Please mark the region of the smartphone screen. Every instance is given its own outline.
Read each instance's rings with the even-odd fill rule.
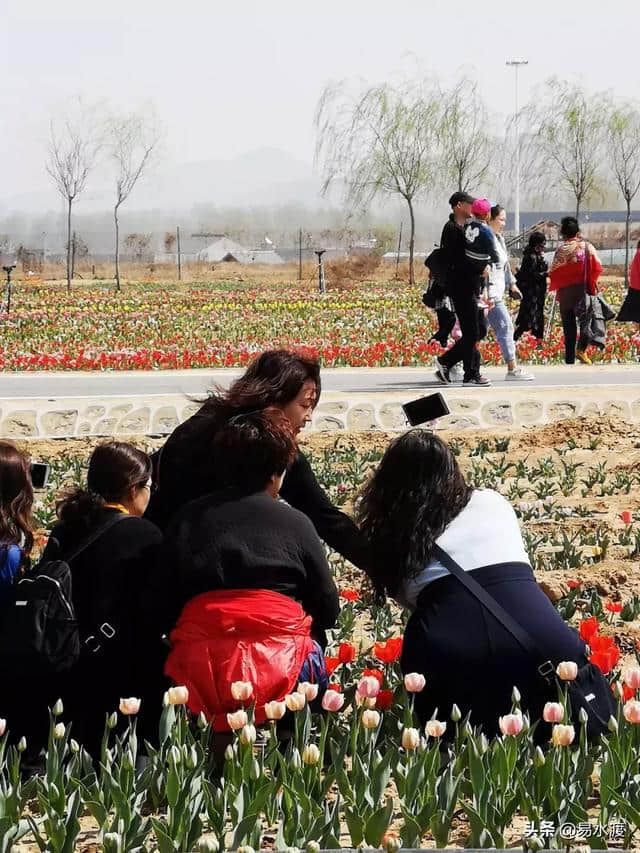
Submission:
[[[42,489],[46,487],[48,481],[49,471],[49,464],[35,462],[31,464],[31,476],[32,484],[34,489]]]
[[[441,393],[435,393],[407,403],[402,406],[404,412],[411,426],[416,426],[420,424],[436,420],[438,418],[451,413]]]

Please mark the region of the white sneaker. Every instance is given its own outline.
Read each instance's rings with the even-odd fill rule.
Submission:
[[[508,370],[505,377],[505,381],[533,381],[535,378],[535,376],[522,370],[523,369],[519,367],[514,370]]]
[[[449,377],[452,382],[458,382],[463,380],[464,372],[463,366],[460,362],[452,367],[449,371]]]

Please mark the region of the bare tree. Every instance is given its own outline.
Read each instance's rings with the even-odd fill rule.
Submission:
[[[323,193],[338,180],[344,181],[346,200],[353,207],[365,207],[378,195],[401,196],[408,206],[410,222],[409,257],[409,283],[414,284],[415,199],[433,185],[437,170],[438,131],[441,113],[439,96],[435,89],[426,87],[397,89],[387,85],[370,88],[354,100],[349,94],[345,83],[326,87],[318,104],[315,122],[317,135],[316,160],[323,163]]]
[[[46,164],[47,171],[53,180],[60,195],[66,200],[67,209],[67,290],[71,289],[72,271],[72,205],[85,188],[87,179],[94,164],[100,145],[89,111],[81,106],[78,115],[74,118],[67,116],[57,128],[52,120],[50,128],[49,152]]]
[[[612,170],[626,204],[625,239],[625,282],[628,287],[629,279],[630,232],[631,218],[631,207],[633,200],[640,189],[640,112],[636,106],[629,104],[613,109],[609,118],[607,139]]]
[[[523,138],[523,147],[530,162],[529,174],[536,174],[538,182],[551,188],[560,186],[575,197],[576,217],[580,216],[581,206],[598,192],[601,175],[599,171],[606,120],[606,105],[602,95],[588,95],[581,87],[552,77],[546,84],[546,91],[534,99],[523,112],[527,125]]]
[[[453,186],[461,192],[474,188],[486,178],[492,162],[492,152],[493,144],[488,131],[488,116],[486,107],[478,89],[477,83],[464,76],[449,90],[442,93],[443,114],[440,129],[440,138],[442,149],[442,176],[446,181],[448,186]]]
[[[115,164],[116,176],[116,193],[114,209],[115,239],[115,267],[116,289],[121,290],[119,259],[120,244],[119,225],[119,213],[121,205],[128,199],[136,184],[149,164],[160,139],[160,134],[154,120],[142,114],[134,114],[112,119],[109,124],[109,132],[110,154]]]

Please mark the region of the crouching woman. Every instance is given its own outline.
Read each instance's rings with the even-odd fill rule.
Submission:
[[[464,714],[471,712],[471,724],[481,725],[488,736],[497,733],[498,717],[509,711],[513,685],[521,690],[523,708],[529,711],[533,720],[540,716],[549,691],[536,669],[537,665],[510,634],[439,560],[434,551],[438,545],[485,589],[534,639],[545,660],[586,663],[585,649],[576,632],[569,628],[537,584],[524,546],[515,512],[505,498],[492,489],[474,489],[467,484],[448,445],[426,430],[411,430],[391,443],[363,493],[358,513],[362,531],[369,537],[375,559],[373,578],[378,594],[391,596],[412,613],[406,629],[401,664],[403,671],[424,673],[428,685],[416,698],[416,710],[423,724],[437,711],[440,720],[448,717],[455,702]]]
[[[268,409],[234,417],[214,436],[213,447],[217,490],[186,505],[172,522],[165,539],[165,572],[180,615],[170,637],[171,647],[164,672],[175,682],[189,688],[189,708],[195,713],[204,712],[217,731],[227,730],[226,714],[238,708],[230,691],[233,681],[252,682],[256,723],[265,721],[264,703],[282,699],[302,680],[326,686],[327,679],[321,647],[317,642],[335,623],[339,609],[338,595],[321,543],[309,518],[277,498],[285,472],[296,455],[295,438],[288,419],[278,409]]]

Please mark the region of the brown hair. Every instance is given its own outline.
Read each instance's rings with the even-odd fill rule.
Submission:
[[[301,352],[282,350],[270,350],[261,354],[252,362],[243,375],[226,390],[216,389],[200,409],[200,414],[212,417],[217,425],[238,414],[264,409],[271,405],[283,406],[296,398],[306,380],[312,380],[316,387],[316,404],[321,394],[320,365],[318,360]]]
[[[97,445],[90,458],[86,489],[76,489],[58,503],[57,510],[60,521],[74,525],[91,526],[106,503],[121,502],[131,488],[146,483],[151,475],[152,467],[150,456],[129,443],[112,441]]]
[[[295,438],[290,422],[279,408],[271,407],[264,410],[233,416],[216,434],[213,444],[213,462],[221,485],[235,487],[247,495],[265,489],[272,476],[282,474],[293,461],[297,452]]]
[[[32,509],[34,496],[30,473],[30,466],[27,456],[21,452],[10,442],[0,441],[0,543],[20,545],[26,554],[30,553],[34,543]]]

